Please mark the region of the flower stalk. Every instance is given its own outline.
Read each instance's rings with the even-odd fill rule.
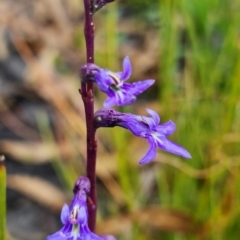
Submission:
[[[97,143],[95,135],[96,130],[93,124],[94,114],[94,102],[93,83],[90,81],[81,81],[81,87],[80,94],[81,94],[84,105],[86,119],[87,137],[86,135],[87,147],[87,161],[86,174],[90,181],[91,187],[89,197],[91,200],[91,204],[88,204],[88,215],[89,213],[88,223],[89,229],[93,232],[95,231],[96,221],[97,204],[96,193],[96,176],[95,172],[96,166],[96,161]],[[94,27],[92,11],[93,9],[93,1],[89,0],[84,0],[85,16],[84,31],[86,46],[86,52],[87,64],[91,64],[94,63]]]

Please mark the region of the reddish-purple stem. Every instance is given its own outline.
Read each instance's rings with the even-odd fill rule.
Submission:
[[[95,134],[96,130],[93,124],[94,112],[94,100],[93,87],[93,83],[87,82],[87,83],[82,81],[81,86],[81,92],[82,98],[84,105],[86,118],[87,138],[87,161],[86,174],[90,181],[91,185],[89,196],[91,200],[91,204],[88,204],[88,210],[89,216],[88,221],[88,225],[91,231],[94,232],[96,223],[97,202],[96,193],[96,177],[95,173],[96,163],[97,141],[96,142]],[[85,16],[85,22],[84,31],[86,43],[87,63],[94,63],[94,27],[92,15],[92,0],[84,0]]]

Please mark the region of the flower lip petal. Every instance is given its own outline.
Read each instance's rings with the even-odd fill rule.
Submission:
[[[154,111],[150,109],[146,108],[146,110],[148,113],[154,120],[157,126],[160,122],[160,118],[158,114]]]
[[[67,240],[68,238],[68,236],[64,235],[61,230],[51,235],[47,236],[46,240]]]
[[[158,147],[168,152],[176,154],[185,158],[192,158],[190,154],[186,149],[179,145],[169,140],[164,136],[159,136],[158,139],[157,143]]]
[[[127,93],[124,92],[120,90],[116,92],[115,92],[113,96],[110,97],[110,96],[105,100],[104,105],[103,103],[104,108],[109,108],[115,106],[125,106],[130,105],[134,102],[136,101],[136,97],[134,95]]]
[[[123,61],[123,72],[119,73],[121,80],[123,81],[127,80],[130,76],[132,72],[132,69],[130,60],[128,56],[126,56]]]
[[[118,105],[117,100],[116,98],[112,97],[108,97],[104,102],[103,107],[105,108],[109,108],[115,106],[117,106]]]
[[[116,93],[116,97],[114,97],[118,99],[118,106],[126,106],[131,104],[136,101],[136,97],[130,93],[129,93],[125,91],[119,91]]]
[[[123,89],[128,92],[131,92],[131,94],[136,96],[137,95],[138,95],[143,92],[151,86],[155,81],[156,80],[148,79],[150,80],[146,80],[130,83],[124,83],[122,87],[122,89]]]
[[[81,229],[85,237],[84,240],[86,239],[87,240],[103,240],[105,239],[101,237],[90,231],[87,225],[84,224]]]
[[[156,144],[154,140],[149,138],[148,141],[150,145],[150,147],[148,151],[145,155],[140,161],[139,164],[144,164],[149,162],[155,158],[156,154]]]

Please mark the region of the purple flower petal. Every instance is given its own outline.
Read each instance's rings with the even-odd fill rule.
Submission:
[[[125,90],[129,92],[134,95],[138,95],[144,91],[152,85],[155,81],[156,80],[145,80],[143,81],[135,82],[130,84],[128,83],[123,83],[125,84],[121,87]]]
[[[64,204],[64,205],[61,212],[61,216],[60,219],[61,217],[61,221],[64,225],[65,224],[68,222],[69,214],[69,208],[67,204]]]
[[[116,238],[114,236],[110,235],[102,235],[101,237],[105,240],[116,240]]]
[[[149,162],[155,158],[156,154],[156,143],[153,141],[149,139],[148,140],[148,141],[150,145],[150,147],[148,151],[144,157],[140,160],[139,164],[144,164]]]
[[[143,116],[141,117],[143,122],[148,125],[150,129],[153,129],[156,125],[156,121],[155,123],[154,119],[147,117]]]
[[[155,125],[158,125],[160,122],[160,118],[158,114],[154,111],[150,109],[147,108],[146,110],[150,116],[154,119],[155,123]]]
[[[92,238],[85,238],[88,240],[88,239],[91,240],[105,240],[103,238],[98,236],[90,231],[88,227],[85,225],[84,226],[82,229],[83,232],[91,237]]]
[[[118,106],[127,106],[132,104],[136,101],[136,97],[133,95],[129,94],[125,94],[124,102]]]
[[[66,240],[67,238],[66,237],[61,235],[61,234],[57,232],[58,233],[52,234],[54,235],[47,236],[46,240]]]
[[[165,135],[169,135],[173,133],[175,131],[176,127],[175,123],[173,121],[169,120],[169,121],[163,124],[157,126],[156,129],[159,133]]]
[[[87,216],[86,207],[80,207],[79,211],[78,212],[78,223],[82,224],[86,223],[87,219]]]
[[[103,108],[109,108],[113,106],[117,106],[118,104],[115,98],[113,97],[108,97],[104,102],[103,106],[105,107]]]
[[[132,69],[130,60],[128,56],[126,56],[123,61],[123,72],[119,73],[121,80],[123,81],[127,80],[130,76],[132,72]]]
[[[116,92],[115,93],[115,97],[118,104],[117,105],[117,106],[121,106],[126,104],[127,101],[127,104],[130,100],[134,98],[134,96],[130,94],[124,92],[120,90]]]
[[[159,136],[157,142],[158,147],[168,152],[176,154],[186,158],[191,158],[191,156],[189,152],[185,149],[179,145],[170,141],[164,136]]]
[[[126,93],[124,93],[120,90],[113,94],[113,96],[109,97],[105,100],[104,105],[103,103],[104,108],[109,108],[114,106],[118,106],[129,105],[136,101],[136,97],[133,95]]]
[[[142,129],[141,125],[143,125],[143,123],[140,123],[136,121],[132,122],[133,121],[129,122],[119,122],[118,125],[119,126],[123,127],[130,130],[135,136],[140,136],[142,133]],[[146,125],[145,123],[144,125]]]
[[[105,240],[103,238],[98,236],[95,234],[91,232],[89,235],[91,236],[91,240]],[[89,238],[89,240],[90,240],[90,239]]]
[[[109,85],[113,84],[111,79],[107,73],[110,71],[106,70],[101,69],[101,70],[97,72],[95,76],[97,85],[98,85],[99,89],[105,93],[108,93],[109,87]]]
[[[70,236],[70,233],[67,232],[67,234],[63,233],[61,229],[60,231],[56,232],[56,233],[51,235],[46,238],[46,240],[68,240]]]

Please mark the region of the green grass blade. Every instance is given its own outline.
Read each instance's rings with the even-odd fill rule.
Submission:
[[[6,240],[6,170],[4,162],[5,159],[4,156],[0,156],[0,239],[2,240]]]

